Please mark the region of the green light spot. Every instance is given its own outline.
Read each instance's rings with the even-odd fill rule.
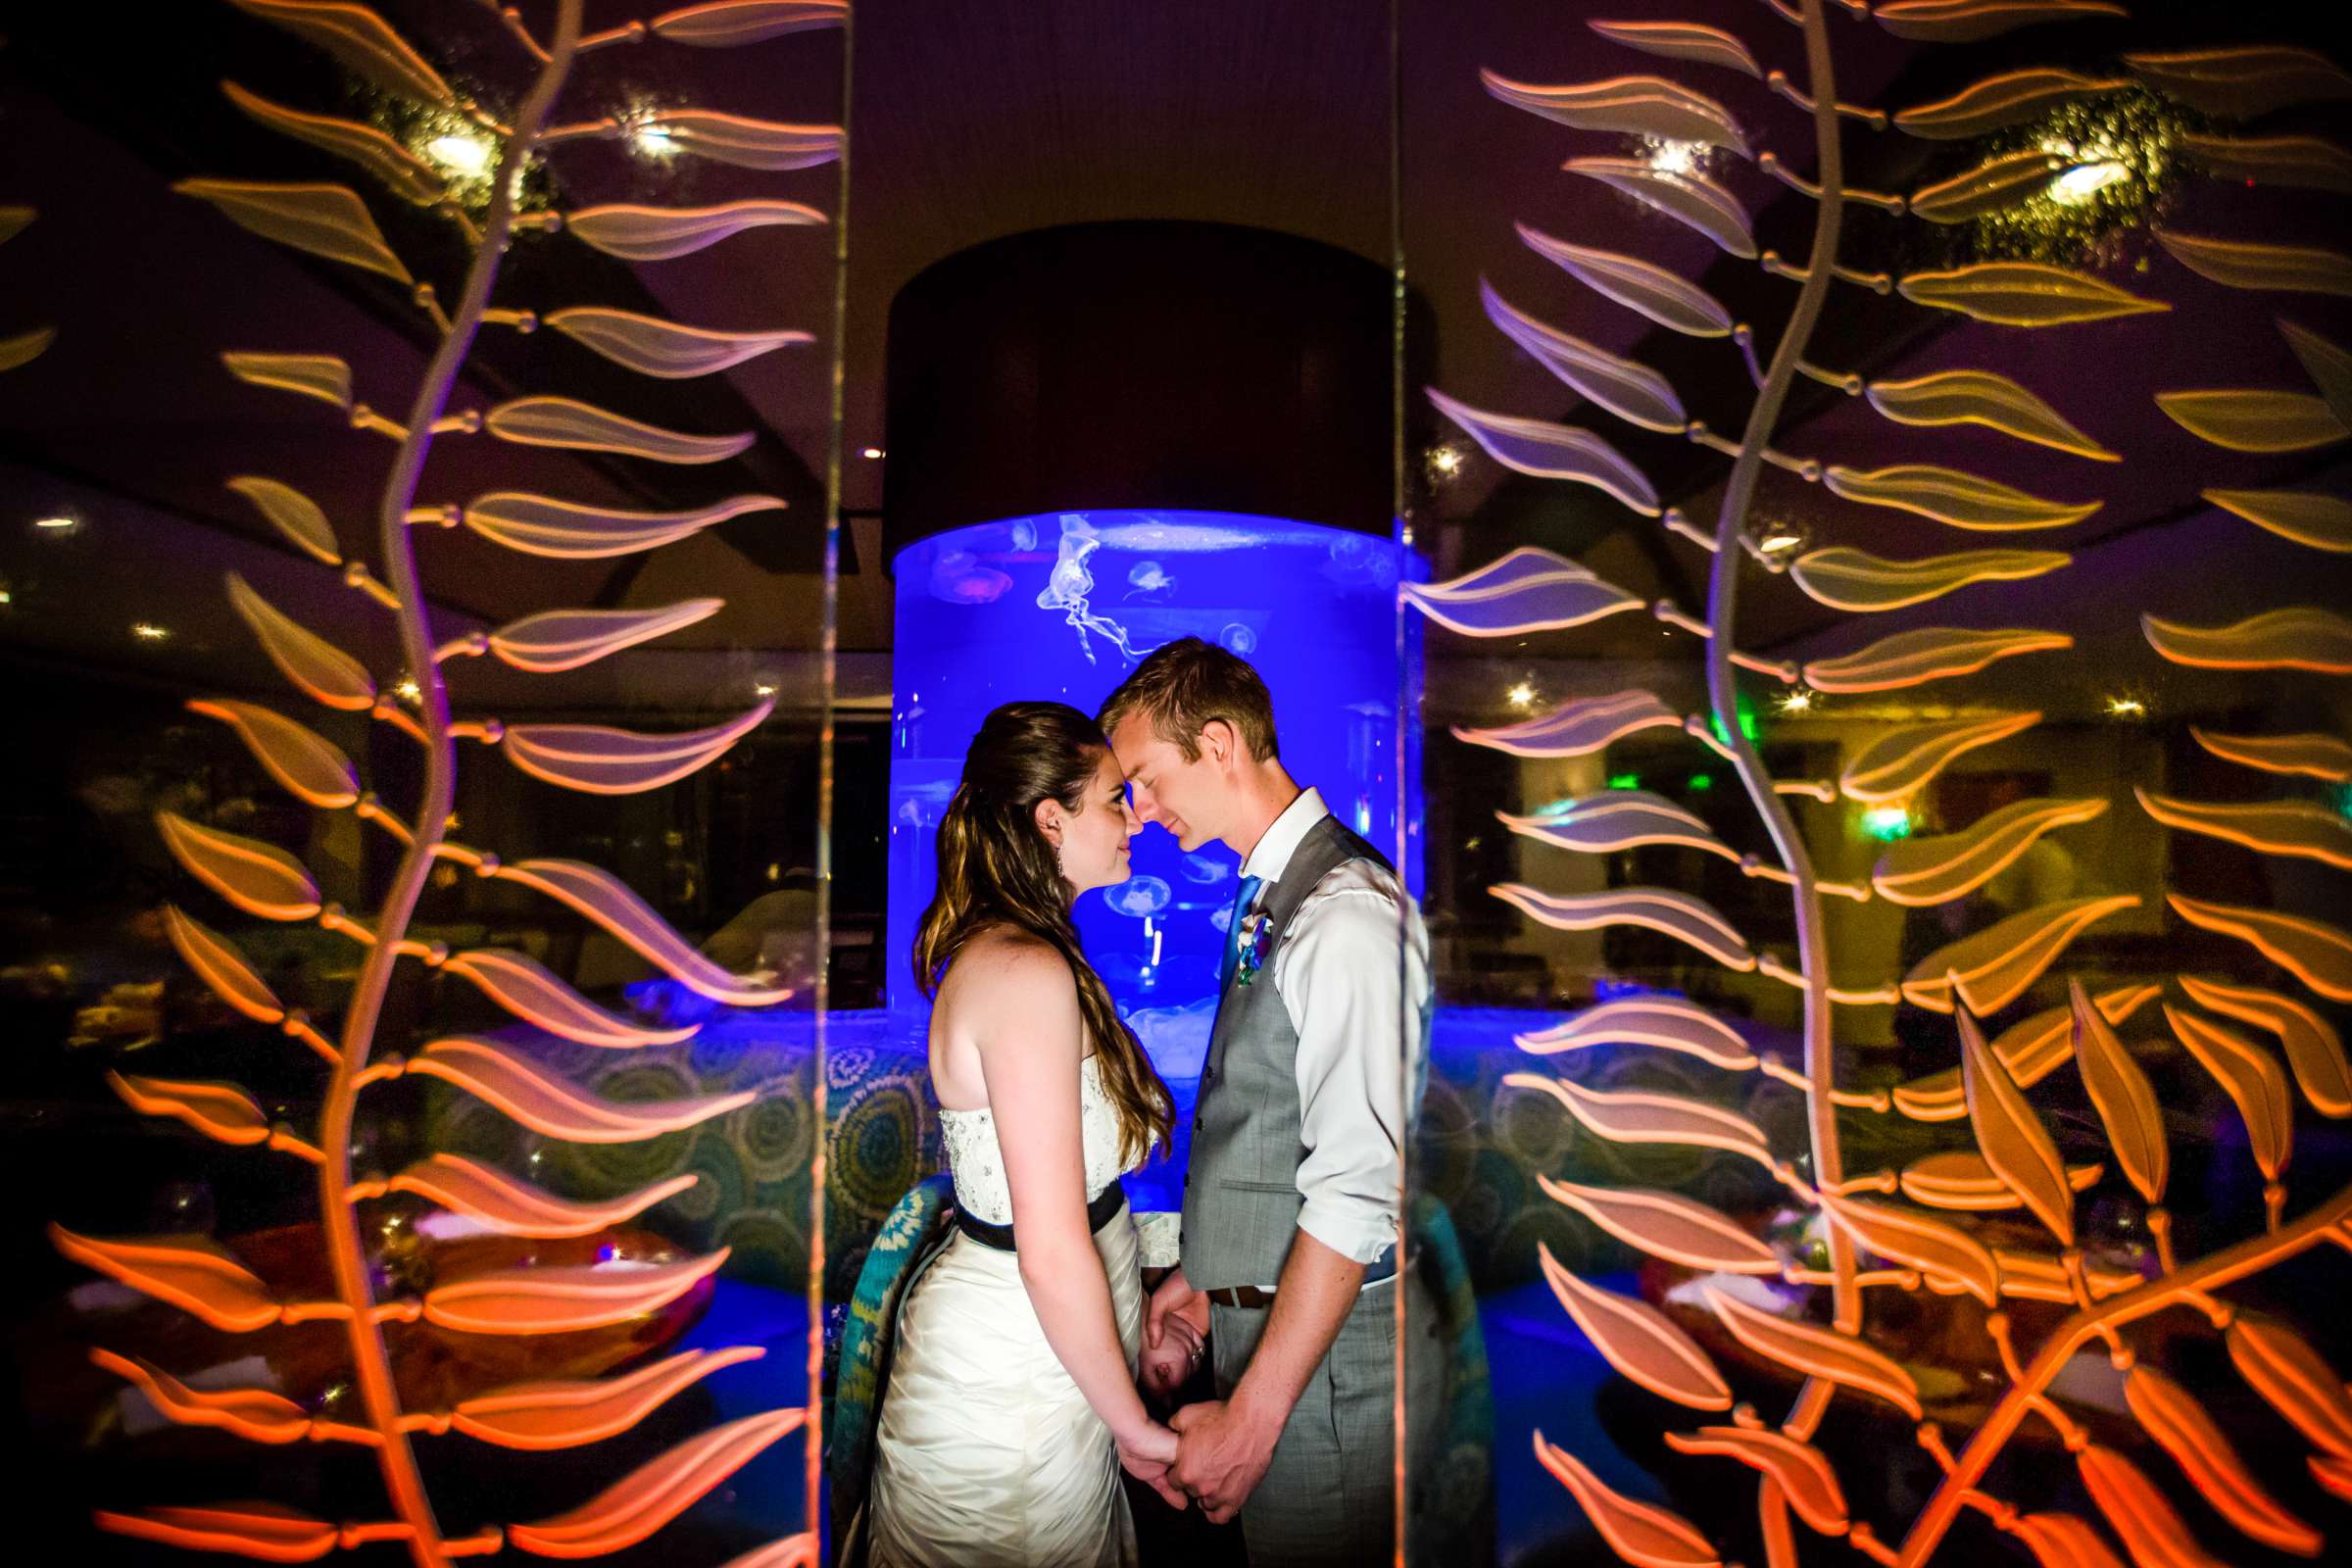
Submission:
[[[1607,780],[1607,788],[1614,790],[1636,790],[1641,788],[1642,780],[1638,773],[1622,773],[1609,776]]]
[[[1891,842],[1908,838],[1913,831],[1913,823],[1907,808],[1897,806],[1883,806],[1872,808],[1864,811],[1861,818],[1861,827],[1865,835],[1878,842]]]
[[[1688,788],[1694,792],[1705,792],[1711,790],[1714,784],[1713,775],[1706,773],[1694,773],[1688,779]]]

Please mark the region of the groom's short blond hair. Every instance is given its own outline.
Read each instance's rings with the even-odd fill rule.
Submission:
[[[1183,637],[1154,651],[1103,701],[1097,721],[1106,736],[1129,717],[1146,716],[1158,736],[1179,748],[1188,762],[1199,760],[1198,736],[1213,719],[1229,722],[1257,761],[1269,761],[1279,757],[1271,694],[1251,664],[1224,649],[1196,637]]]

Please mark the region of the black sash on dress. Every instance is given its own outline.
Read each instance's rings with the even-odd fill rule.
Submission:
[[[1003,1251],[1015,1251],[1013,1230],[1011,1224],[998,1225],[980,1219],[959,1205],[956,1210],[955,1223],[962,1233],[981,1245]],[[1089,1234],[1100,1230],[1126,1207],[1126,1196],[1122,1184],[1114,1179],[1088,1206]]]

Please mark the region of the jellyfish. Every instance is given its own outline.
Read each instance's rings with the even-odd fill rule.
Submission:
[[[1327,549],[1327,560],[1322,569],[1328,579],[1347,586],[1389,586],[1395,582],[1396,566],[1392,554],[1378,542],[1364,535],[1346,533],[1332,540]]]
[[[1213,929],[1222,936],[1230,931],[1234,911],[1232,905],[1226,905],[1212,911],[1208,918]]]
[[[1013,520],[1010,526],[1011,540],[1014,550],[1025,553],[1037,549],[1037,526],[1034,518],[1022,517]]]
[[[1141,596],[1164,596],[1177,588],[1177,578],[1166,573],[1157,562],[1146,560],[1130,569],[1128,580],[1131,586],[1126,598],[1131,600]]]
[[[981,564],[969,551],[954,550],[941,554],[934,564],[928,589],[933,597],[952,604],[974,605],[993,603],[1011,586],[1011,578],[1001,570]]]
[[[1189,854],[1182,860],[1182,873],[1187,880],[1201,885],[1212,885],[1223,881],[1232,873],[1232,867],[1224,861],[1200,854]]]
[[[1227,624],[1219,633],[1218,641],[1228,651],[1241,658],[1247,658],[1255,651],[1257,644],[1257,634],[1246,624],[1237,622]]]
[[[1171,900],[1172,890],[1166,881],[1151,875],[1136,875],[1125,882],[1103,890],[1104,902],[1116,912],[1136,917],[1150,916],[1165,908]]]
[[[1037,597],[1038,608],[1063,611],[1065,622],[1077,630],[1082,653],[1091,664],[1096,660],[1088,634],[1090,630],[1105,637],[1131,662],[1143,656],[1131,646],[1125,628],[1093,612],[1089,600],[1097,584],[1085,562],[1100,546],[1100,537],[1082,514],[1060,514],[1061,534],[1057,558],[1050,573],[1048,585]]]

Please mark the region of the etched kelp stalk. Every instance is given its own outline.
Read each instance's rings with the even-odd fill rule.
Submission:
[[[590,305],[540,313],[491,304],[511,238],[520,228],[558,229],[632,261],[689,254],[753,224],[824,222],[799,204],[755,201],[685,211],[615,204],[564,213],[521,211],[525,171],[556,143],[632,128],[676,151],[756,169],[801,168],[839,156],[840,129],[666,110],[649,126],[612,117],[565,126],[550,119],[579,54],[626,41],[727,47],[847,23],[841,0],[720,0],[582,36],[582,0],[557,0],[553,32],[542,44],[516,9],[491,7],[527,57],[531,83],[507,123],[455,92],[431,63],[371,9],[328,0],[232,0],[328,53],[339,65],[479,151],[488,176],[474,192],[373,126],[277,105],[226,83],[229,99],[259,122],[359,165],[397,198],[440,213],[463,236],[469,261],[451,307],[392,250],[357,191],[335,184],[191,179],[178,186],[259,236],[409,284],[439,339],[401,422],[354,400],[350,368],[333,355],[229,352],[223,362],[239,379],[335,405],[353,426],[398,443],[381,489],[375,543],[382,578],[344,550],[322,509],[289,485],[250,474],[229,481],[285,538],[396,621],[407,676],[388,690],[357,660],[231,575],[230,601],[279,673],[314,702],[394,726],[423,751],[423,783],[412,816],[383,805],[338,747],[307,726],[257,704],[211,698],[188,706],[232,727],[272,780],[317,810],[350,810],[402,845],[386,896],[365,919],[323,902],[308,867],[283,850],[165,811],[158,828],[180,865],[231,906],[263,920],[314,921],[367,950],[338,1025],[328,1031],[281,1003],[230,939],[169,907],[166,928],[184,961],[233,1009],[301,1043],[329,1066],[314,1138],[272,1122],[238,1085],[113,1075],[126,1103],[234,1146],[283,1152],[315,1166],[333,1298],[285,1300],[223,1248],[177,1239],[103,1240],[52,1229],[66,1255],[230,1333],[315,1320],[343,1324],[366,1424],[333,1423],[265,1389],[196,1392],[164,1368],[101,1348],[97,1363],[134,1383],[170,1420],[220,1428],[259,1443],[344,1442],[374,1450],[393,1517],[339,1525],[265,1501],[99,1513],[102,1528],[142,1539],[284,1562],[395,1540],[422,1566],[513,1547],[551,1558],[598,1556],[642,1542],[762,1450],[814,1420],[806,1406],[750,1415],[671,1447],[563,1516],[450,1535],[436,1517],[411,1446],[418,1431],[522,1449],[572,1448],[626,1431],[686,1386],[763,1352],[755,1348],[687,1351],[615,1379],[526,1383],[427,1411],[402,1408],[383,1325],[423,1322],[457,1333],[539,1336],[623,1323],[670,1303],[718,1269],[726,1251],[648,1267],[518,1266],[439,1281],[417,1296],[377,1298],[361,1240],[358,1204],[408,1194],[514,1238],[579,1237],[627,1220],[695,1181],[685,1176],[605,1202],[567,1201],[482,1162],[438,1152],[390,1177],[354,1178],[350,1153],[367,1088],[408,1074],[440,1079],[546,1137],[597,1144],[648,1140],[743,1107],[754,1092],[661,1102],[608,1102],[491,1039],[437,1037],[407,1057],[384,1051],[379,1025],[396,964],[413,959],[460,977],[523,1023],[568,1041],[618,1051],[676,1042],[696,1029],[651,1027],[601,1007],[520,952],[450,949],[409,935],[427,877],[444,863],[531,890],[568,907],[696,993],[728,1005],[773,1005],[791,990],[729,973],[701,956],[611,872],[571,859],[505,860],[451,839],[460,740],[495,747],[533,778],[588,793],[632,793],[664,785],[715,760],[769,711],[766,700],[730,722],[684,735],[453,717],[448,662],[486,655],[526,673],[570,670],[707,616],[714,599],[645,611],[556,611],[436,643],[410,530],[462,524],[525,556],[600,558],[649,549],[779,499],[751,495],[681,513],[626,513],[515,491],[419,507],[416,491],[438,436],[470,436],[694,465],[733,456],[752,439],[666,431],[561,395],[523,395],[486,411],[446,412],[478,330],[545,324],[648,376],[698,376],[810,336],[796,330],[725,334]],[[813,1486],[809,1529],[737,1558],[734,1568],[815,1562]]]
[[[2044,836],[2100,816],[2100,798],[2015,801],[1955,831],[1891,846],[1864,886],[1821,881],[1788,798],[1897,806],[1965,755],[2032,730],[2043,714],[2025,709],[1896,728],[1850,756],[1835,781],[1775,779],[1740,721],[1739,670],[1826,694],[1899,691],[2071,648],[2064,631],[1914,626],[1800,668],[1740,651],[1737,609],[1750,560],[1822,605],[1856,615],[1901,612],[1983,583],[2041,576],[2072,564],[2065,551],[1989,549],[1906,561],[1764,536],[1749,520],[1767,464],[1860,506],[1895,509],[1964,532],[2047,531],[2079,524],[2103,505],[2070,484],[2054,498],[1953,468],[1912,463],[1865,470],[1770,445],[1796,376],[1832,387],[1900,426],[1979,425],[2081,463],[2120,459],[2033,391],[1988,368],[1882,382],[1805,358],[1830,293],[1855,286],[1997,327],[2046,329],[2163,312],[2167,304],[2045,261],[1994,260],[1893,275],[1840,258],[1842,216],[1854,204],[1947,227],[2086,202],[2180,156],[2207,173],[2324,190],[2352,190],[2352,155],[2324,138],[2183,134],[2178,149],[2128,149],[2080,132],[2085,104],[2151,92],[2225,126],[2287,104],[2352,96],[2352,75],[2309,50],[2270,47],[2124,55],[2121,76],[2019,68],[1896,114],[1838,101],[1827,0],[1766,4],[1804,36],[1802,87],[1729,31],[1683,22],[1592,22],[1601,37],[1646,54],[1756,77],[1810,119],[1818,179],[1806,180],[1709,96],[1652,74],[1550,87],[1485,74],[1490,94],[1576,130],[1641,138],[1643,157],[1574,157],[1565,166],[1800,287],[1767,365],[1749,329],[1700,286],[1642,259],[1518,228],[1522,240],[1603,299],[1686,336],[1730,339],[1757,391],[1737,442],[1690,419],[1667,378],[1485,293],[1494,325],[1590,404],[1640,428],[1682,436],[1733,459],[1712,529],[1664,505],[1648,478],[1594,431],[1476,409],[1432,389],[1438,410],[1514,471],[1590,485],[1712,554],[1706,615],[1642,601],[1551,552],[1523,548],[1450,582],[1406,587],[1406,602],[1459,635],[1516,638],[1638,611],[1702,639],[1707,712],[1684,717],[1647,690],[1576,698],[1548,714],[1456,738],[1524,759],[1589,757],[1637,732],[1676,727],[1734,766],[1776,858],[1737,854],[1696,814],[1646,791],[1612,791],[1503,821],[1514,833],[1563,852],[1606,854],[1650,844],[1699,850],[1789,890],[1794,961],[1755,948],[1722,912],[1682,889],[1627,886],[1566,896],[1517,882],[1489,890],[1540,923],[1576,931],[1630,924],[1671,936],[1708,959],[1801,991],[1801,1069],[1763,1055],[1704,1007],[1668,996],[1610,1002],[1518,1040],[1541,1057],[1608,1045],[1679,1052],[1725,1073],[1760,1072],[1805,1097],[1805,1159],[1789,1157],[1748,1117],[1684,1095],[1597,1090],[1550,1073],[1508,1074],[1507,1087],[1544,1092],[1595,1138],[1707,1149],[1752,1161],[1824,1227],[1829,1267],[1801,1268],[1730,1216],[1677,1193],[1541,1180],[1542,1190],[1609,1237],[1683,1267],[1828,1288],[1827,1321],[1774,1315],[1710,1285],[1704,1302],[1732,1342],[1803,1379],[1778,1425],[1742,1404],[1707,1351],[1663,1310],[1583,1281],[1540,1247],[1540,1266],[1563,1307],[1613,1366],[1650,1394],[1733,1421],[1667,1438],[1676,1452],[1729,1458],[1758,1472],[1759,1536],[1774,1568],[1799,1560],[1793,1519],[1886,1565],[1926,1563],[1964,1508],[1979,1511],[2049,1568],[2092,1568],[2120,1561],[2096,1526],[2065,1512],[2022,1513],[1984,1489],[1995,1462],[2031,1414],[2073,1453],[2084,1494],[2139,1568],[2207,1561],[2189,1525],[2135,1460],[2095,1442],[2051,1391],[2072,1356],[2100,1346],[2122,1376],[2131,1415],[2220,1517],[2254,1543],[2309,1557],[2325,1538],[2269,1493],[2191,1394],[2125,1342],[2128,1325],[2184,1306],[2210,1319],[2243,1380],[2309,1440],[2314,1482],[2352,1501],[2352,1403],[2341,1379],[2289,1328],[2249,1316],[2213,1294],[2325,1243],[2352,1247],[2352,1188],[2292,1213],[2286,1184],[2297,1092],[2322,1116],[2352,1116],[2352,1070],[2328,1020],[2287,992],[2185,976],[2160,1011],[2182,1048],[2235,1105],[2264,1193],[2259,1234],[2196,1259],[2177,1258],[2165,1198],[2171,1159],[2153,1087],[2115,1029],[2166,991],[2156,983],[2070,996],[1986,1037],[1979,1022],[2021,1001],[2083,931],[2140,899],[2100,893],[2028,908],[1950,942],[1900,975],[1858,985],[1834,962],[1823,898],[1941,906],[1985,885]],[[1887,1289],[1975,1298],[2006,1390],[1955,1453],[1910,1370],[1871,1343],[1869,1293]],[[2202,439],[2250,453],[2307,451],[2352,433],[2352,358],[2306,327],[2278,323],[2318,392],[2227,388],[2156,395],[2165,414]],[[2106,1167],[2066,1163],[2028,1091],[2073,1061],[2158,1251],[2155,1278],[2099,1264],[2080,1245],[2075,1200]],[[1815,1436],[1838,1398],[1898,1410],[1943,1480],[1897,1542],[1861,1517]],[[2352,623],[2320,607],[2283,607],[2221,628],[2146,615],[2146,640],[2161,659],[2210,668],[2352,673]],[[1954,1015],[1958,1066],[1889,1090],[1842,1090],[1834,1076],[1838,1009],[1903,1002]],[[2136,805],[2161,825],[2270,855],[2352,867],[2352,843],[2336,813],[2304,802],[2204,804],[2140,790]],[[2352,998],[2352,935],[2318,919],[2168,894],[2182,922],[2235,936],[2301,986],[2334,1002]],[[1686,1518],[1619,1494],[1538,1430],[1534,1448],[1623,1558],[1652,1568],[1717,1564],[1718,1545]],[[2104,0],[1836,0],[1852,18],[1930,44],[1963,43],[2041,23],[2122,18]],[[2185,269],[2231,288],[2346,292],[2352,260],[2330,252],[2163,233],[2157,239]],[[1907,195],[1856,189],[1844,178],[1843,122],[1930,140],[2018,139]],[[2341,497],[2295,491],[2212,491],[2206,499],[2283,539],[2324,552],[2352,548],[2352,510]],[[1815,204],[1811,253],[1800,267],[1759,247],[1742,203],[1706,166],[1742,158]],[[1967,1124],[1975,1147],[1849,1177],[1838,1112]],[[2212,755],[2270,772],[2342,781],[2352,754],[2332,735],[2206,735]],[[2021,1299],[2073,1308],[2036,1348],[2016,1346],[2006,1303]],[[2024,1210],[2056,1250],[2003,1245],[1973,1216]],[[2149,192],[2132,189],[2113,208],[2136,220]],[[2285,1066],[2236,1025],[2278,1037]]]

